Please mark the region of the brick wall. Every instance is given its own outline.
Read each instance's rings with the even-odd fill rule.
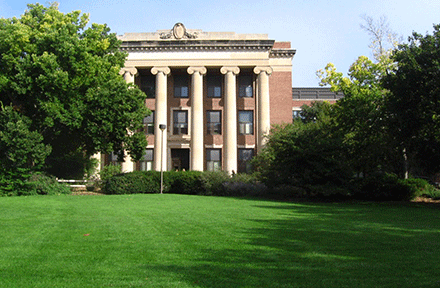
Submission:
[[[270,116],[271,124],[291,123],[292,119],[292,90],[291,86],[292,80],[291,72],[273,72],[269,79],[270,101]]]

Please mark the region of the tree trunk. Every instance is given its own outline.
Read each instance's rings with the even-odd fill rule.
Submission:
[[[408,161],[408,157],[407,152],[405,146],[402,151],[404,163],[403,162],[404,166],[404,179],[408,179],[409,178],[409,174],[408,169],[409,171],[408,165],[409,167]]]

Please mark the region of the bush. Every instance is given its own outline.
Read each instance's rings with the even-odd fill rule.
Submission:
[[[295,186],[283,184],[282,185],[278,185],[272,188],[268,189],[267,195],[265,195],[269,198],[282,200],[293,199],[304,198],[308,198],[309,196],[308,192],[303,188]]]
[[[353,198],[361,200],[386,201],[397,201],[413,199],[416,195],[417,191],[414,184],[405,182],[406,180],[399,179],[395,174],[378,174],[370,177],[357,179],[352,183],[353,191]]]
[[[204,194],[204,189],[203,182],[201,176],[202,172],[198,171],[168,171],[164,173],[164,180],[166,177],[168,185],[166,191],[167,193],[178,194],[197,195]]]
[[[23,168],[16,168],[15,170],[5,169],[0,169],[0,196],[15,196],[19,195],[19,191],[26,191],[26,184],[27,180],[30,176],[29,172],[30,173],[29,169]]]
[[[26,186],[26,190],[19,191],[18,195],[53,195],[68,194],[72,194],[69,186],[65,184],[59,183],[58,182],[55,177],[47,175],[40,173],[33,173],[27,181]]]
[[[440,199],[440,190],[436,188],[427,181],[428,180],[417,178],[411,178],[403,180],[406,184],[412,187],[416,190],[415,196],[420,196],[429,198],[434,199]]]
[[[224,186],[223,184],[230,180],[230,177],[227,172],[221,171],[206,171],[201,174],[201,178],[202,184],[204,188],[203,193],[203,195],[212,196],[221,196],[225,194],[224,191]]]
[[[257,181],[253,174],[239,173],[240,174],[235,174],[231,177],[230,177],[222,184],[223,192],[220,196],[235,196],[262,197],[266,195],[267,189],[265,185]]]
[[[164,193],[196,195],[233,196],[260,196],[264,195],[266,187],[255,180],[253,176],[242,174],[238,174],[231,178],[226,172],[211,172],[189,171],[166,171],[163,178],[164,188]],[[117,174],[103,181],[103,192],[107,194],[122,194],[145,193],[159,193],[160,189],[160,172],[154,171],[143,172],[139,171]]]
[[[103,192],[106,194],[135,194],[140,193],[144,194],[149,193],[160,193],[160,172],[152,171],[145,172],[139,171],[133,171],[135,172],[117,174],[103,181]]]
[[[109,166],[104,166],[99,173],[100,179],[103,183],[104,182],[108,179],[109,179],[115,175],[122,173],[122,167],[119,165],[107,165]]]

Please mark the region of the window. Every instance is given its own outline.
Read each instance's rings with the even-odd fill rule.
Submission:
[[[301,109],[299,108],[293,108],[292,113],[292,122],[293,122],[297,119],[301,119],[303,118],[301,114]]]
[[[141,90],[146,94],[147,98],[155,98],[155,76],[153,75],[142,75],[142,74],[136,78],[136,83]]]
[[[254,149],[238,149],[238,172],[241,173],[251,173],[253,169],[252,165],[250,161],[253,158],[254,154]]]
[[[239,75],[238,79],[239,85],[239,97],[253,97],[253,80],[251,75]]]
[[[153,149],[146,149],[143,156],[140,161],[140,170],[143,171],[148,171],[152,170],[153,164]]]
[[[114,152],[110,152],[112,153],[108,155],[109,157],[109,159],[108,159],[110,163],[108,164],[110,165],[117,166],[122,164],[119,162],[118,155],[117,153],[113,151]]]
[[[110,159],[111,162],[118,162],[118,154],[114,153],[116,152],[111,152]]]
[[[238,120],[239,130],[239,134],[246,135],[253,135],[253,111],[238,111]]]
[[[174,97],[177,98],[188,98],[189,96],[188,79],[188,75],[175,75],[174,78]]]
[[[221,149],[207,149],[206,152],[207,166],[207,170],[210,171],[220,171],[221,169]]]
[[[207,111],[207,134],[210,135],[221,135],[222,128],[221,123],[221,111]]]
[[[222,87],[221,83],[222,77],[219,75],[208,75],[207,78],[207,86],[208,92],[207,96],[210,98],[221,98],[222,96]]]
[[[144,130],[146,134],[150,134],[153,135],[154,133],[154,111],[152,111],[152,113],[148,116],[144,117],[143,121],[144,127],[145,130]]]
[[[177,110],[173,111],[173,134],[176,135],[187,135],[188,133],[188,111],[184,110]]]

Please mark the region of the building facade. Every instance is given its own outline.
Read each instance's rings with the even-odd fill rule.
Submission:
[[[268,38],[267,34],[238,34],[231,32],[206,32],[186,29],[182,23],[177,23],[171,30],[162,30],[152,33],[127,33],[118,37],[122,41],[121,50],[128,52],[128,57],[121,73],[127,82],[136,84],[148,96],[144,104],[154,113],[144,118],[145,134],[149,144],[141,161],[133,162],[127,155],[122,165],[123,172],[138,170],[223,170],[229,173],[247,172],[251,169],[249,161],[265,145],[265,137],[268,133],[272,124],[290,123],[297,116],[302,104],[310,105],[311,101],[336,101],[339,96],[324,88],[292,88],[292,60],[296,52],[291,47],[290,42],[277,42]],[[108,155],[102,158],[105,166],[118,160],[116,156]]]
[[[134,163],[128,156],[122,164],[123,171],[144,170],[223,170],[229,173],[246,172],[250,169],[248,161],[264,146],[265,135],[269,133],[271,124],[288,122],[292,121],[292,106],[288,103],[292,102],[292,60],[296,52],[290,46],[290,42],[277,42],[268,38],[267,34],[238,34],[231,32],[206,32],[186,29],[182,23],[177,23],[171,30],[162,30],[152,33],[127,33],[118,37],[122,42],[121,49],[128,52],[128,57],[121,73],[127,82],[135,84],[148,95],[145,104],[153,113],[144,119],[145,133],[149,144],[143,160]],[[110,154],[106,159],[106,164],[117,159]]]

